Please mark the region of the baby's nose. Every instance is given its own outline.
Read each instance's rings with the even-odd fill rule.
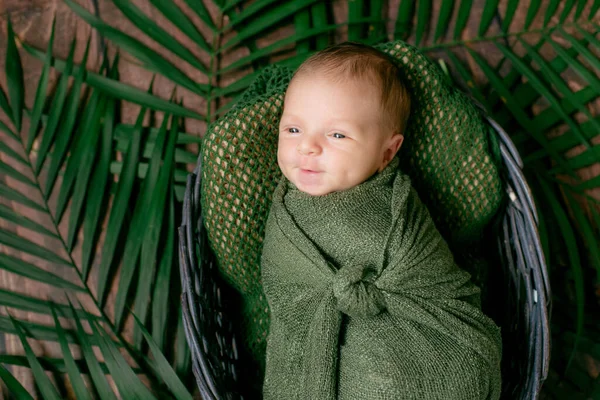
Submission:
[[[321,151],[321,147],[316,138],[308,137],[304,137],[300,143],[297,148],[299,153],[303,155],[315,154],[319,154]]]

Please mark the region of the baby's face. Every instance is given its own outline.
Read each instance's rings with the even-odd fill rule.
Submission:
[[[392,133],[386,130],[381,117],[379,94],[376,88],[368,82],[351,81],[336,83],[320,75],[296,77],[291,83],[286,94],[284,109],[279,128],[278,163],[284,175],[300,190],[312,195],[322,195],[351,188],[366,180],[376,172],[383,170],[396,153],[402,142],[402,135]]]

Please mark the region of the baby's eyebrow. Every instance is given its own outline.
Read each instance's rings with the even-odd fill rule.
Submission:
[[[282,115],[281,119],[284,120],[282,119],[297,121],[301,121],[302,119],[301,117],[293,114],[286,114],[285,111]]]
[[[331,124],[334,127],[341,127],[345,130],[359,131],[363,129],[363,126],[360,124],[341,119],[337,119],[339,120],[333,120]]]

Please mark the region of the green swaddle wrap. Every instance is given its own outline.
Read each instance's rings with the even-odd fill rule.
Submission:
[[[275,190],[266,228],[262,259],[263,286],[271,311],[271,324],[267,343],[266,374],[263,389],[264,399],[290,400],[295,399],[327,400],[336,399],[499,399],[501,387],[500,369],[501,341],[499,329],[480,309],[480,291],[470,280],[469,274],[457,267],[450,252],[410,183],[410,178],[398,169],[399,159],[395,158],[384,170],[354,188],[321,196],[311,196],[300,191],[283,177]]]

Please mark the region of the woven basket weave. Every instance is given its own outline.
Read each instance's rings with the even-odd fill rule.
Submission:
[[[529,190],[520,171],[521,162],[509,138],[493,121],[489,121],[490,142],[497,144],[499,159],[478,158],[482,144],[469,134],[481,118],[474,106],[453,108],[443,104],[447,99],[465,101],[466,95],[453,91],[446,93],[439,74],[422,70],[418,52],[414,58],[404,60],[412,91],[421,90],[435,100],[433,116],[427,112],[412,114],[410,123],[416,126],[434,125],[451,117],[461,122],[460,128],[452,135],[429,135],[412,141],[406,168],[413,170],[418,182],[424,182],[419,189],[435,204],[436,198],[458,199],[442,225],[455,235],[449,239],[454,242],[472,238],[474,233],[497,238],[497,257],[485,252],[492,265],[503,265],[484,277],[474,276],[485,295],[483,306],[502,328],[504,349],[503,360],[503,394],[510,399],[535,399],[547,374],[549,357],[549,329],[548,324],[549,290],[543,257],[536,228],[537,218]],[[248,356],[240,345],[249,332],[241,332],[236,294],[230,287],[247,294],[253,292],[252,284],[257,281],[256,249],[262,238],[260,230],[252,225],[253,219],[247,217],[248,227],[228,214],[228,210],[242,207],[252,201],[253,207],[245,208],[240,214],[263,221],[277,174],[274,153],[263,149],[273,149],[273,135],[253,135],[251,146],[239,143],[249,131],[254,132],[277,126],[277,109],[281,109],[281,98],[276,96],[255,97],[269,83],[259,80],[245,94],[229,116],[214,123],[207,134],[211,140],[205,140],[204,159],[213,162],[207,170],[200,156],[197,168],[188,178],[180,236],[180,265],[184,291],[182,299],[186,334],[192,353],[194,372],[204,399],[253,398],[253,389],[260,386],[259,375],[240,374]],[[442,147],[448,154],[455,143],[466,143],[475,150],[458,160],[462,173],[440,178],[442,182],[458,175],[462,178],[435,191],[431,190],[441,170],[435,165],[445,158],[424,159],[418,155]],[[390,42],[381,49],[401,59],[410,47]],[[489,222],[489,213],[479,212],[487,208],[496,210],[501,203],[502,209],[494,224]],[[488,191],[496,195],[503,186],[506,190],[506,196],[477,198],[478,193]],[[287,75],[276,70],[269,78],[280,85]],[[222,270],[228,268],[225,282],[222,273],[218,273],[215,251]],[[205,195],[201,197],[201,178],[206,177]],[[467,264],[474,264],[463,254],[461,259]],[[476,219],[475,227],[463,224]],[[249,247],[240,244],[240,238],[244,238]],[[246,228],[239,233],[235,227]],[[498,169],[486,167],[495,164]]]

